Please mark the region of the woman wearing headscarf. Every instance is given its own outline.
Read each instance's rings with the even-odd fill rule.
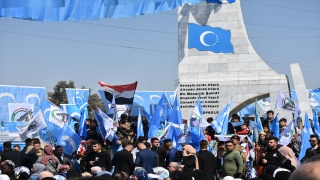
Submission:
[[[290,148],[286,146],[283,146],[278,149],[278,152],[279,150],[281,157],[282,155],[283,162],[281,163],[283,163],[282,167],[287,169],[291,171],[291,172],[295,170],[298,166],[298,162],[297,158],[296,158],[294,153],[291,148]]]
[[[33,164],[35,164],[38,158],[38,156],[36,154],[36,148],[35,150],[34,146],[28,146],[26,149],[25,154],[23,156],[23,160],[21,164],[21,165],[26,167],[30,169],[30,171],[33,167]]]
[[[198,160],[196,154],[196,150],[190,145],[187,145],[183,146],[183,160],[181,164],[183,167],[183,172],[188,173],[190,173],[194,171],[199,169]]]
[[[256,145],[256,162],[258,162],[257,166],[256,167],[257,174],[258,176],[263,173],[264,166],[263,165],[261,159],[265,156],[266,152],[266,149],[268,145],[268,143],[266,139],[266,134],[265,132],[261,132],[259,135],[259,139],[257,144]]]
[[[54,174],[58,174],[58,172],[60,168],[61,165],[57,157],[53,155],[53,149],[51,145],[46,145],[44,148],[44,154],[43,156],[38,158],[37,162],[38,162],[46,166],[46,171],[48,171]]]

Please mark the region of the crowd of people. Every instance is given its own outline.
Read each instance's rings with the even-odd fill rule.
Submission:
[[[254,143],[248,138],[252,133],[249,124],[245,122],[241,125],[235,127],[234,123],[240,121],[240,117],[234,113],[228,127],[228,134],[232,134],[231,138],[224,141],[218,139],[212,125],[204,129],[205,140],[200,140],[198,152],[192,145],[182,143],[182,149],[177,149],[171,139],[150,138],[145,136],[136,137],[136,122],[124,114],[119,118],[117,132],[117,147],[118,151],[114,152],[112,142],[107,139],[102,138],[96,120],[86,119],[88,137],[82,140],[78,149],[71,154],[65,154],[61,144],[41,146],[41,140],[27,138],[23,149],[16,145],[13,148],[11,142],[3,142],[4,152],[1,152],[1,171],[0,180],[15,179],[47,180],[80,179],[147,180],[151,179],[172,180],[230,180],[234,179],[291,180],[316,180],[320,179],[320,156],[319,137],[311,134],[310,141],[311,147],[307,150],[300,163],[297,159],[300,150],[296,142],[297,135],[293,137],[290,144],[285,146],[279,144],[279,139],[273,136],[273,132],[269,128],[274,119],[274,111],[268,111],[266,120],[262,122],[264,130],[260,133],[258,142]],[[280,119],[280,132],[286,127],[287,119]],[[145,134],[148,134],[148,123],[143,121]],[[77,132],[79,128],[77,122],[73,128]],[[213,122],[213,118],[207,118],[209,125]]]

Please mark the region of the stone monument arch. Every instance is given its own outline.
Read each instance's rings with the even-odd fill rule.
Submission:
[[[183,118],[189,118],[199,94],[202,102],[205,118],[210,117],[216,117],[219,112],[223,109],[232,97],[232,113],[239,111],[249,103],[260,97],[270,97],[271,109],[274,109],[275,104],[279,90],[289,95],[289,86],[286,74],[278,74],[263,61],[255,51],[248,38],[241,11],[240,0],[213,0],[213,3],[203,2],[194,5],[186,4],[178,9],[178,74],[177,91],[179,95]],[[281,117],[285,117],[290,121],[292,117],[291,113],[281,111]]]

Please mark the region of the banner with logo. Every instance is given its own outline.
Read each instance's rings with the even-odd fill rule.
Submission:
[[[55,106],[51,106],[50,111],[49,118],[49,122],[50,122],[61,128],[63,128],[65,123],[68,123],[68,114],[59,108]]]
[[[32,120],[33,116],[34,106],[33,104],[19,103],[8,103],[8,110],[9,118],[8,116],[9,121],[14,122],[28,122]]]
[[[11,103],[18,103],[33,104],[34,108],[34,114],[38,112],[41,108],[44,99],[46,95],[46,91],[44,87],[33,87],[13,86],[8,86],[0,85],[0,121],[10,121],[12,120],[7,118],[11,115],[9,115],[8,104]]]

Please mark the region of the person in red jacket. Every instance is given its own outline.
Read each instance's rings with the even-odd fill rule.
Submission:
[[[236,133],[239,135],[248,135],[249,133],[249,129],[247,124],[245,123],[241,125],[241,130]]]

